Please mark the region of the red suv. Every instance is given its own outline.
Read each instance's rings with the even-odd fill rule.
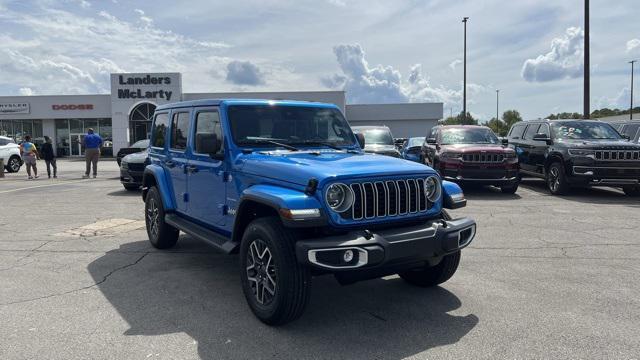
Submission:
[[[422,154],[426,164],[431,166],[439,172],[443,179],[463,184],[468,183],[497,186],[501,188],[502,192],[512,194],[516,192],[519,184],[519,168],[518,159],[514,150],[507,147],[494,133],[490,128],[483,126],[461,125],[453,126],[436,126],[431,131],[422,147]]]

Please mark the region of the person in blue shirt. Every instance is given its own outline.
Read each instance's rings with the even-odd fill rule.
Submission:
[[[86,169],[85,174],[82,178],[89,178],[91,167],[93,165],[93,178],[97,178],[97,165],[100,155],[100,148],[103,142],[102,138],[97,134],[95,134],[93,129],[89,127],[87,135],[86,134],[84,138],[85,153]]]

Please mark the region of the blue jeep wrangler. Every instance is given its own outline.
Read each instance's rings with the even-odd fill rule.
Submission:
[[[467,204],[458,185],[441,180],[435,171],[424,165],[390,157],[365,154],[363,137],[355,135],[339,109],[335,105],[305,102],[252,100],[199,100],[159,106],[155,112],[149,151],[150,161],[143,174],[143,193],[147,233],[153,246],[162,250],[176,245],[180,231],[207,242],[225,253],[239,253],[242,288],[251,310],[263,322],[273,325],[286,323],[299,317],[308,301],[312,276],[331,273],[343,284],[395,274],[412,284],[420,286],[434,286],[446,281],[455,273],[460,261],[460,250],[471,242],[475,234],[476,223],[469,218],[451,219],[443,208],[457,208]]]

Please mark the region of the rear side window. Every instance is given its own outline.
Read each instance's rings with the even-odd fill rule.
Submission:
[[[171,128],[171,139],[170,143],[171,149],[176,150],[182,151],[186,149],[187,145],[187,141],[189,132],[189,112],[180,112],[178,113],[174,113]]]
[[[8,140],[2,139],[0,139],[0,146],[4,146],[8,144]]]
[[[534,137],[533,136],[537,134],[539,126],[539,124],[530,124],[527,128],[525,135],[523,138],[526,139],[530,140]]]
[[[538,128],[538,133],[540,134],[544,134],[550,137],[550,132],[549,125],[547,124],[541,124],[539,130]]]
[[[623,134],[628,136],[633,140],[638,132],[640,128],[640,124],[629,124],[624,128],[623,133]]]
[[[509,138],[512,139],[518,139],[522,138],[526,125],[527,124],[518,124],[520,125],[515,125],[512,129],[509,135]]]
[[[152,135],[152,146],[157,147],[164,148],[166,136],[167,131],[169,123],[169,117],[167,113],[160,113],[156,114],[154,124]]]
[[[196,118],[195,147],[195,153],[204,153],[204,149],[201,149],[203,142],[210,138],[214,134],[216,135],[219,142],[223,143],[223,136],[220,121],[219,113],[216,111],[203,111],[198,113]],[[222,145],[218,153],[224,153],[224,148]]]

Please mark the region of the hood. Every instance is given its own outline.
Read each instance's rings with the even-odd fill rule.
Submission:
[[[492,144],[454,144],[450,145],[441,145],[441,151],[454,151],[462,153],[473,152],[483,152],[483,151],[495,153],[501,153],[513,151],[506,147],[502,145]]]
[[[342,151],[302,151],[296,152],[280,151],[272,152],[257,152],[245,155],[239,155],[236,164],[243,172],[277,179],[302,185],[306,185],[310,178],[317,178],[320,182],[329,178],[360,178],[422,173],[427,174],[434,174],[433,170],[425,165],[397,158],[363,153],[349,153]]]
[[[144,163],[148,156],[148,152],[146,151],[142,151],[144,152],[139,152],[127,155],[128,156],[123,157],[123,161],[125,161],[128,163]]]
[[[590,140],[568,139],[556,140],[557,144],[562,144],[569,147],[583,148],[588,149],[627,149],[640,150],[640,145],[635,143],[624,140],[614,140],[608,139],[598,140],[588,139]]]

